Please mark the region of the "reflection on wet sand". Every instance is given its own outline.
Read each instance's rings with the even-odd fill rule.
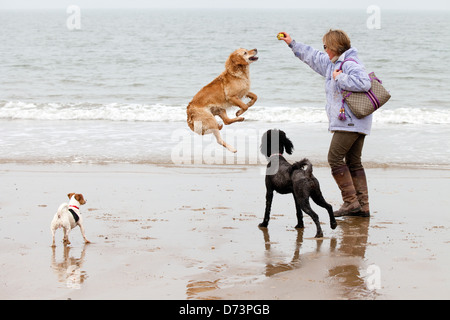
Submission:
[[[74,289],[80,289],[82,283],[86,280],[87,276],[86,272],[81,269],[85,259],[86,245],[84,245],[80,254],[80,258],[75,258],[70,255],[71,246],[64,245],[63,254],[62,260],[57,261],[56,254],[56,247],[52,247],[52,258],[51,263],[53,270],[57,276],[60,283],[64,283],[67,288]]]
[[[188,282],[186,291],[187,299],[196,299],[199,294],[213,290],[217,289],[220,287],[218,285],[219,279],[212,281],[198,281],[192,280]],[[215,298],[213,297],[207,297],[210,300]]]
[[[370,218],[346,217],[338,220],[338,227],[331,238],[304,238],[304,229],[296,229],[291,241],[295,241],[291,247],[293,251],[286,251],[286,243],[282,245],[270,237],[270,229],[261,227],[263,246],[262,256],[258,255],[258,248],[253,248],[254,256],[261,256],[256,261],[242,261],[235,267],[225,264],[223,268],[208,268],[210,272],[204,273],[194,279],[189,280],[186,286],[186,294],[188,299],[220,299],[234,297],[233,286],[250,294],[258,291],[260,287],[251,285],[267,280],[273,288],[277,288],[272,295],[268,293],[260,295],[265,299],[275,298],[280,294],[290,297],[296,297],[318,299],[336,298],[341,299],[373,299],[377,297],[376,291],[369,289],[368,268],[365,258],[368,243]],[[292,280],[279,287],[269,278],[282,283],[288,279]],[[308,289],[317,288],[317,290],[301,292]]]
[[[339,240],[334,237],[330,239],[322,238],[316,240],[316,246],[314,251],[310,252],[302,253],[301,249],[303,242],[303,229],[296,229],[297,235],[295,243],[295,248],[290,262],[273,262],[277,260],[276,254],[272,254],[270,237],[268,228],[261,228],[264,239],[266,264],[265,269],[265,276],[270,277],[282,272],[298,269],[302,268],[302,264],[312,259],[322,259],[323,268],[328,268],[328,275],[331,280],[339,285],[342,292],[342,297],[346,299],[368,298],[372,291],[368,290],[365,281],[364,258],[367,245],[370,218],[348,217],[338,222],[338,227],[341,232]],[[324,243],[329,241],[329,247],[323,248]]]
[[[271,255],[271,244],[268,228],[259,228],[263,232],[266,254],[266,259],[265,276],[269,277],[282,272],[291,270],[296,269],[301,267],[300,250],[301,246],[303,242],[303,233],[304,229],[296,229],[297,234],[293,256],[290,262],[286,263],[277,262],[273,262],[274,259]],[[323,241],[322,239],[317,239],[317,247],[315,252],[319,252]]]
[[[365,280],[364,259],[367,246],[370,218],[348,217],[338,222],[338,225],[342,231],[341,240],[337,248],[337,252],[344,257],[349,257],[353,259],[329,269],[329,276],[337,280],[343,291],[343,297],[350,299],[366,298],[373,292],[367,289]]]

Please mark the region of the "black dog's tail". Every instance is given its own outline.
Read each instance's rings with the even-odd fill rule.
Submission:
[[[310,178],[312,175],[313,167],[311,163],[308,159],[304,159],[298,162],[296,162],[291,166],[289,170],[289,174],[292,175],[295,170],[305,170],[306,175]],[[306,166],[306,169],[303,168]]]

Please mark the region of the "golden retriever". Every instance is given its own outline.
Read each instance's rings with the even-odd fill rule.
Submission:
[[[235,153],[237,150],[225,142],[222,138],[219,131],[224,126],[218,123],[214,116],[218,115],[226,126],[227,125],[245,120],[241,115],[256,102],[257,96],[250,91],[249,65],[253,62],[258,60],[257,53],[257,49],[249,50],[240,48],[230,54],[225,64],[225,70],[215,79],[210,83],[201,89],[193,98],[187,107],[187,123],[191,130],[201,135],[213,133],[218,143],[226,148],[230,151]],[[227,114],[227,108],[238,105],[239,109],[236,114],[236,118],[230,119]],[[251,100],[246,104],[241,99],[247,97]]]

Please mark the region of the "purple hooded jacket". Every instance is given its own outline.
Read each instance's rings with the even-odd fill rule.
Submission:
[[[363,65],[358,58],[356,49],[352,47],[341,55],[335,63],[331,62],[328,56],[325,52],[317,50],[307,45],[296,42],[294,39],[289,46],[297,57],[326,79],[325,84],[325,88],[327,100],[326,110],[329,121],[329,131],[344,131],[357,132],[365,134],[370,134],[372,123],[372,115],[359,119],[353,114],[347,104],[344,103],[346,119],[342,121],[338,118],[342,104],[342,99],[341,90],[346,90],[356,92],[361,92],[368,91],[371,87],[371,81]],[[349,61],[345,62],[342,69],[343,73],[336,77],[336,80],[333,79],[333,72],[340,68],[341,64],[344,60],[351,58],[358,62]]]

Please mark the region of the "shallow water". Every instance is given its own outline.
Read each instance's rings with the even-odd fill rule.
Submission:
[[[309,158],[316,166],[327,166],[327,157],[329,145],[332,135],[328,133],[326,124],[311,124],[261,123],[253,122],[237,124],[222,130],[222,135],[227,142],[238,149],[238,154],[233,154],[217,144],[212,135],[200,136],[196,135],[183,123],[87,121],[34,121],[20,120],[10,121],[0,120],[0,146],[3,151],[0,155],[0,163],[30,163],[103,164],[107,163],[160,164],[190,165],[194,164],[241,165],[265,165],[266,160],[260,152],[260,142],[263,134],[267,129],[278,128],[283,129],[295,145],[293,156],[285,155],[291,161],[297,161],[305,157]],[[403,125],[399,126],[379,125],[374,128],[372,134],[366,138],[363,156],[363,161],[367,167],[405,166],[450,168],[449,158],[450,141],[443,138],[450,135],[450,126],[440,125],[422,125],[419,131],[415,125]]]

